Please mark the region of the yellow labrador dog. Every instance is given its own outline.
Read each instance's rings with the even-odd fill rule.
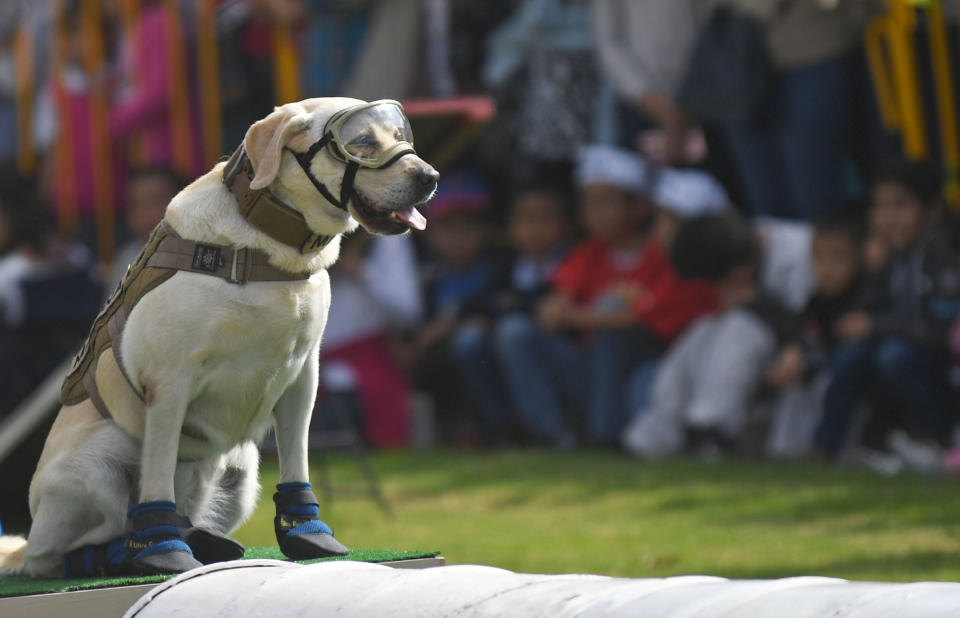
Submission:
[[[284,105],[250,127],[238,152],[179,193],[170,203],[163,221],[96,322],[62,389],[63,406],[48,437],[29,494],[33,522],[28,539],[0,538],[0,569],[43,577],[181,572],[207,562],[240,557],[244,548],[227,535],[252,513],[257,497],[258,442],[272,424],[277,437],[281,477],[276,493],[275,531],[283,553],[301,559],[347,553],[320,518],[308,475],[307,433],[318,384],[318,353],[330,302],[329,266],[338,258],[340,235],[361,226],[375,234],[396,234],[426,226],[419,208],[435,191],[439,174],[415,153],[409,124],[398,102],[323,98]]]

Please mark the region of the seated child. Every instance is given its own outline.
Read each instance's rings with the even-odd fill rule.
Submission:
[[[453,349],[467,393],[477,409],[478,428],[486,444],[501,444],[522,436],[524,428],[512,413],[496,356],[495,344],[501,332],[509,332],[516,320],[529,321],[538,301],[550,290],[549,279],[569,249],[570,222],[563,190],[546,183],[531,185],[519,191],[514,197],[508,220],[508,235],[511,242],[510,253],[506,259],[499,261],[486,290],[465,307],[464,312],[469,321],[458,332],[453,342]]]
[[[106,287],[107,293],[111,294],[126,272],[127,268],[136,258],[148,239],[153,229],[162,220],[167,206],[172,199],[186,184],[180,175],[171,168],[160,166],[145,166],[131,170],[126,187],[126,222],[131,238],[119,247],[114,257],[113,269]]]
[[[651,197],[655,207],[652,225],[652,233],[661,246],[668,247],[672,245],[677,229],[683,221],[702,214],[724,212],[731,208],[729,197],[721,184],[707,172],[697,169],[665,168],[658,170]],[[627,381],[627,410],[645,409],[653,379],[656,373],[657,358],[636,366]]]
[[[651,206],[647,197],[647,171],[644,162],[629,151],[607,146],[594,146],[586,149],[576,171],[587,238],[568,255],[552,276],[552,292],[539,303],[535,318],[515,319],[498,330],[497,349],[512,402],[535,438],[559,448],[571,447],[576,437],[567,420],[567,403],[586,410],[586,436],[595,445],[614,445],[626,419],[625,384],[629,371],[640,362],[658,354],[664,343],[676,335],[693,319],[715,307],[714,288],[702,282],[679,282],[661,245],[649,234]]]
[[[464,345],[461,340],[471,338],[473,325],[472,309],[486,293],[497,270],[498,258],[489,248],[487,216],[491,203],[485,184],[480,177],[469,173],[455,173],[446,175],[429,207],[429,224],[425,234],[429,255],[424,268],[424,296],[426,307],[426,322],[418,329],[413,342],[414,382],[418,389],[429,394],[435,405],[438,429],[443,439],[449,442],[462,442],[476,439],[475,430],[488,425],[482,421],[474,424],[475,416],[483,413],[484,409],[473,410],[475,403],[463,396],[464,384],[463,373],[457,363],[457,351]],[[498,409],[505,410],[505,405],[501,404]]]
[[[759,282],[760,255],[758,242],[750,225],[734,213],[702,215],[686,222],[679,228],[671,253],[678,272],[683,276],[700,277],[715,281],[720,291],[722,312],[700,318],[673,344],[660,364],[647,408],[638,412],[623,436],[623,444],[630,453],[642,458],[655,458],[677,453],[689,445],[706,454],[729,447],[738,439],[745,422],[748,404],[766,378],[774,383],[794,378],[805,368],[796,321],[776,301],[761,292]]]
[[[421,317],[423,304],[412,237],[408,235],[396,236],[379,236],[356,234],[343,239],[340,258],[330,272],[332,297],[321,353],[321,381],[324,398],[314,419],[314,428],[324,428],[358,412],[366,441],[374,447],[397,448],[408,446],[411,432],[411,385],[395,353],[394,342],[399,335],[416,324]],[[330,406],[345,405],[339,420]],[[360,409],[350,409],[349,404]]]
[[[833,374],[823,399],[823,417],[815,433],[815,445],[830,458],[842,454],[856,408],[870,397],[882,393],[883,400],[896,408],[897,424],[908,431],[911,437],[900,434],[905,440],[921,440],[935,449],[948,443],[955,418],[947,381],[949,328],[960,312],[960,268],[947,231],[938,225],[940,179],[936,171],[922,163],[909,163],[891,168],[879,176],[873,184],[870,214],[872,238],[868,241],[867,266],[878,272],[871,286],[870,310],[847,313],[835,327],[842,340],[853,342],[833,361]]]
[[[834,358],[843,358],[846,344],[843,327],[847,316],[864,308],[864,275],[862,271],[861,246],[864,234],[863,216],[851,208],[840,208],[814,223],[811,244],[811,260],[814,277],[813,293],[802,314],[806,369],[801,379],[780,382],[780,389],[775,402],[766,453],[771,457],[794,458],[805,455],[812,448],[813,432],[821,415],[821,399],[825,384],[829,379]]]

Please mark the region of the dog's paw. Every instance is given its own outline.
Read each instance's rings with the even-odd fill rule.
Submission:
[[[134,573],[143,575],[179,573],[202,565],[194,556],[191,548],[182,538],[178,524],[185,519],[176,513],[176,506],[173,502],[158,501],[137,504],[130,508],[127,514],[135,529],[124,537],[122,547],[107,555],[108,562],[115,565],[125,573]]]
[[[334,538],[332,530],[322,521],[318,519],[319,505],[309,482],[301,483],[282,483],[276,486],[278,491],[274,495],[277,511],[275,519],[275,531],[280,549],[289,559],[300,560],[345,555],[349,553],[349,549]]]

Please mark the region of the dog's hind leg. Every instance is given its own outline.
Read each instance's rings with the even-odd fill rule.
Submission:
[[[275,531],[281,551],[289,557],[297,560],[348,554],[349,550],[334,537],[331,529],[319,517],[319,505],[309,481],[308,456],[308,436],[309,424],[318,386],[319,360],[319,345],[312,352],[297,379],[278,401],[274,410],[274,424],[280,462],[280,480],[274,498],[276,506]]]
[[[79,548],[101,545],[124,534],[127,525],[126,512],[130,503],[135,468],[139,448],[135,441],[117,427],[107,422],[99,422],[93,432],[83,431],[89,427],[71,427],[72,433],[82,435],[81,441],[70,444],[70,436],[57,436],[52,432],[47,444],[54,452],[46,451],[31,486],[31,510],[33,519],[25,555],[27,572],[36,577],[60,577],[70,574],[64,558]]]

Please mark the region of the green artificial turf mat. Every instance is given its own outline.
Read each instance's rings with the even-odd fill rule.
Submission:
[[[174,577],[172,574],[163,576],[131,577],[100,577],[65,579],[35,579],[23,576],[0,577],[0,598],[38,594],[75,591],[110,587],[158,583]],[[347,560],[366,562],[384,562],[409,559],[436,557],[440,552],[400,550],[384,550],[354,549],[346,556],[316,559],[301,562],[305,564],[328,561]],[[243,559],[270,559],[285,560],[278,547],[248,547]]]

